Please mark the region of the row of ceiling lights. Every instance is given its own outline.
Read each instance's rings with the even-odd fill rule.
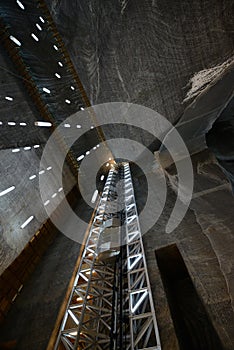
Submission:
[[[34,218],[33,214],[32,216],[31,216],[19,227],[22,229],[26,227]],[[53,198],[57,197],[58,194],[62,192],[63,188],[61,187],[60,187],[57,192],[53,193],[51,197],[51,199],[55,199]],[[51,201],[52,200],[47,200],[44,204],[44,206],[47,206]]]
[[[1,192],[0,193],[0,197],[5,195],[15,189],[15,186],[12,186]],[[22,230],[24,228],[34,219],[34,216],[31,216],[20,226]],[[36,127],[37,126],[52,126],[52,124],[51,123],[43,122],[35,122]],[[21,42],[16,38],[14,36],[10,36],[10,38],[13,42],[19,46],[21,46]],[[21,9],[25,11],[25,7],[21,1],[17,0],[16,2]],[[14,98],[10,96],[6,96],[5,99],[9,101],[13,101],[15,99]],[[34,33],[33,34],[32,32],[32,36],[36,41],[40,41]],[[13,153],[16,153],[20,151],[20,150],[21,149],[17,148],[12,150]],[[8,125],[13,126],[17,125],[16,124],[15,122],[8,122]],[[42,30],[41,26],[37,23],[36,22],[36,26],[40,31]],[[32,149],[32,147],[28,146],[23,148],[25,149],[23,150],[28,150]],[[36,175],[29,176],[29,180],[36,178]],[[40,21],[43,23],[45,22],[43,18],[44,17],[39,17]],[[42,175],[45,171],[46,170],[41,170],[40,172],[39,170],[39,175]],[[57,195],[56,191],[51,197],[51,198],[55,198]],[[20,126],[25,126],[28,124],[24,123],[20,123]],[[50,201],[49,200],[44,203],[44,205],[48,205]],[[33,148],[36,148],[40,147],[40,145],[34,145]],[[48,166],[47,170],[51,170],[53,168]],[[59,188],[58,193],[62,191],[62,188]],[[62,66],[62,62],[59,62],[59,65]],[[0,122],[0,126],[4,123]]]
[[[34,126],[41,126],[48,127],[53,126],[51,122],[36,121]],[[1,192],[0,193],[0,197],[14,190],[16,186],[12,186],[7,189]],[[22,230],[24,228],[33,220],[34,216],[30,216],[21,226]],[[15,37],[11,35],[10,38],[16,45],[21,46],[21,42]],[[17,0],[16,2],[19,7],[23,10],[25,10],[25,7],[21,1]],[[64,189],[59,187],[58,192],[54,193],[51,197],[52,199],[56,197],[58,193]],[[38,42],[39,38],[33,33],[30,33],[33,39]],[[44,86],[42,90],[48,94],[52,92]],[[10,96],[5,96],[5,100],[12,101],[15,99]],[[36,23],[36,26],[38,30],[42,31],[42,28],[40,24]],[[78,162],[86,156],[82,155],[77,158]],[[29,177],[29,180],[32,180],[36,178],[36,174]],[[56,72],[55,75],[58,79],[61,79],[61,75]],[[17,124],[14,122],[8,122],[8,125],[14,126]],[[42,23],[46,23],[45,22],[44,18],[40,16],[39,18]],[[57,52],[60,49],[54,44],[53,47]],[[63,63],[60,61],[58,61],[58,65],[63,68]],[[71,104],[71,100],[67,99],[64,101],[68,104]],[[18,124],[21,126],[25,126],[28,124],[22,122]],[[29,150],[33,148],[29,146],[23,148],[25,150]],[[21,150],[18,148],[11,151],[16,153]],[[45,206],[49,204],[51,200],[47,200],[44,204]],[[39,175],[41,175],[46,171],[44,170],[39,171]],[[70,128],[70,124],[64,124],[64,127]],[[93,147],[93,150],[97,149],[101,145],[96,145],[98,146]],[[100,180],[103,181],[104,179],[104,175],[101,175]],[[70,85],[71,90],[75,90],[74,86]],[[32,147],[36,148],[40,147],[39,145],[35,145]],[[86,151],[86,155],[89,155],[91,151]],[[48,171],[52,169],[52,166],[47,168]],[[77,125],[77,128],[81,128],[81,125]],[[82,106],[80,110],[85,110]],[[109,166],[108,162],[105,166]],[[1,125],[4,123],[0,122],[0,124]],[[91,125],[91,130],[93,127]]]
[[[10,35],[10,39],[18,46],[20,46],[22,45],[20,41],[15,37],[12,35]],[[25,11],[25,7],[21,1],[17,0],[16,2],[21,9]],[[39,38],[33,33],[31,33],[32,38],[37,42],[39,41]],[[41,89],[48,94],[52,93],[51,92],[48,88],[44,87]],[[38,31],[42,31],[42,28],[40,24],[36,23],[36,27],[40,30]],[[61,75],[60,74],[56,72],[55,75],[58,79],[61,79]],[[45,21],[43,17],[41,16],[39,16],[40,21],[43,23],[45,23]],[[56,51],[60,51],[59,50],[58,46],[54,44],[53,47]],[[4,97],[10,101],[14,100],[13,99],[11,96]],[[71,100],[67,99],[65,99],[65,103],[70,104],[71,104]],[[63,63],[60,61],[58,61],[58,65],[61,67],[63,67]],[[70,86],[71,90],[75,90],[75,87],[72,85]]]

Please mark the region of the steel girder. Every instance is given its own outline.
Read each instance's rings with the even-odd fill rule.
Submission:
[[[129,164],[125,162],[124,167],[124,175],[125,211],[126,244],[127,250],[127,263],[128,286],[129,308],[130,334],[130,343],[127,348],[133,350],[141,350],[145,349],[150,350],[157,349],[161,349],[158,329],[151,290],[143,244],[137,209]]]

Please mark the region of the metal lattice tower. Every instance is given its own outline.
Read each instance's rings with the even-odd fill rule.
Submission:
[[[127,266],[128,286],[129,308],[130,334],[131,341],[127,349],[135,350],[152,349],[161,349],[159,336],[151,289],[148,275],[146,262],[138,215],[130,169],[129,164],[128,163],[124,165],[124,178],[125,210],[126,245],[127,249]]]
[[[144,350],[161,349],[146,263],[135,199],[129,164],[125,164],[110,170],[90,229],[82,255],[79,267],[54,349],[59,350],[97,349],[102,350]],[[119,180],[122,187],[117,185]]]
[[[112,311],[112,302],[114,271],[111,263],[105,262],[98,258],[98,250],[100,250],[100,243],[105,223],[108,218],[106,211],[112,195],[112,189],[116,172],[115,170],[110,170],[90,231],[85,246],[78,271],[60,330],[55,349],[64,349],[68,350],[83,349],[109,349]]]

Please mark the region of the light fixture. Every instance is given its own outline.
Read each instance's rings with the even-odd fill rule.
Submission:
[[[47,88],[43,87],[43,89],[42,90],[47,93],[50,94],[52,92]]]
[[[16,2],[21,9],[24,10],[25,10],[25,8],[22,2],[18,0]]]
[[[41,121],[37,121],[33,124],[36,126],[51,127],[52,125],[52,123],[48,122]]]
[[[92,197],[91,202],[91,203],[95,203],[98,195],[98,190],[95,190]]]
[[[13,98],[9,96],[6,96],[5,99],[9,101],[13,101]]]
[[[29,223],[33,220],[34,216],[31,216],[21,225],[21,229],[25,228]]]
[[[84,157],[84,155],[82,155],[78,157],[77,160],[79,161],[83,159]]]
[[[15,189],[15,186],[12,186],[10,187],[5,190],[1,192],[0,193],[0,197],[10,192]]]
[[[36,22],[36,27],[41,31],[42,31],[42,27],[37,23]]]
[[[21,46],[21,43],[18,39],[11,35],[10,37],[10,41],[11,39],[16,45]]]
[[[32,38],[36,41],[38,42],[39,40],[39,38],[33,33],[31,33]]]

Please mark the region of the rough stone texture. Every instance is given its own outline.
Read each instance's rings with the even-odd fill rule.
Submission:
[[[15,301],[8,315],[4,324],[1,328],[0,337],[0,343],[16,340],[16,350],[42,350],[46,349],[49,338],[53,330],[59,310],[64,299],[67,288],[79,255],[80,245],[64,236],[62,233],[58,232],[53,244],[49,248],[36,268],[35,271],[23,288],[20,294]],[[79,197],[77,206],[74,210],[78,216],[82,212],[83,219],[89,222],[93,210],[85,206],[81,198]]]
[[[14,67],[10,59],[7,55],[5,47],[2,46],[3,53],[0,60],[2,72],[2,77],[3,89],[0,96],[0,108],[3,122],[0,126],[4,136],[1,141],[1,147],[5,148],[18,145],[18,146],[31,145],[34,143],[45,143],[51,132],[52,128],[37,127],[33,124],[37,120],[49,120],[55,127],[65,120],[70,116],[80,110],[85,104],[75,76],[72,73],[66,57],[55,34],[51,28],[50,22],[46,18],[42,9],[34,3],[24,0],[24,11],[19,7],[16,1],[11,0],[6,3],[0,3],[1,15],[1,20],[6,28],[7,34],[16,38],[20,41],[21,45],[16,45],[19,56],[23,62],[25,71],[30,75],[30,82],[25,81],[25,78],[18,69],[17,64]],[[81,153],[88,150],[100,142],[100,141],[95,129],[87,135],[82,138],[82,147],[77,146],[72,148],[77,158]],[[38,105],[44,106],[44,112],[43,116],[37,111]],[[27,92],[25,84],[26,82],[30,87],[31,97]],[[8,126],[7,121],[12,121],[17,124],[14,126]],[[24,127],[19,126],[19,122],[26,122],[28,126]],[[76,129],[76,124],[79,124],[79,115],[75,122],[77,123],[70,127]],[[13,98],[13,101],[8,101],[4,99],[8,95]],[[40,98],[41,105],[38,102],[37,94],[40,94]],[[37,37],[37,41],[33,39],[32,34]],[[9,138],[9,131],[13,133]],[[92,119],[89,126],[93,125]],[[31,84],[31,80],[33,82],[33,89]],[[41,31],[36,25],[41,28]],[[44,22],[39,19],[42,18]]]
[[[41,226],[48,216],[43,205],[39,189],[39,177],[46,176],[47,181],[46,185],[47,187],[48,199],[52,202],[49,204],[55,208],[61,202],[62,196],[62,192],[58,192],[59,187],[58,182],[58,167],[56,167],[56,159],[54,159],[51,170],[44,169],[46,173],[39,175],[40,165],[40,159],[43,148],[33,149],[27,150],[21,149],[20,152],[14,153],[9,149],[1,150],[0,154],[1,172],[1,179],[0,192],[12,186],[16,186],[14,190],[1,197],[0,212],[1,217],[0,224],[0,240],[1,244],[0,253],[1,263],[0,272],[3,272],[22,250],[30,239]],[[66,165],[64,170],[66,194],[74,186],[75,181]],[[20,227],[32,214],[34,218],[26,227],[22,229]],[[36,178],[30,180],[29,177],[36,174]],[[52,198],[53,193],[57,193],[56,197]]]
[[[233,0],[153,1],[109,1],[87,0],[67,1],[47,0],[51,12],[92,103],[116,101],[127,101],[145,105],[161,113],[174,123],[182,116],[186,105],[182,103],[189,89],[188,82],[196,72],[221,64],[233,55]],[[227,183],[216,164],[201,158],[195,164],[196,173],[195,194],[188,213],[179,227],[170,235],[165,234],[165,225],[175,200],[173,190],[169,191],[167,205],[159,221],[144,238],[147,258],[163,348],[173,350],[179,348],[155,257],[155,250],[173,243],[177,244],[187,266],[190,275],[225,349],[234,349],[233,287],[233,198]],[[17,301],[4,328],[4,340],[18,339],[17,349],[41,349],[45,347],[54,324],[58,310],[78,252],[76,245],[60,237],[51,248]],[[12,35],[20,30],[24,59],[35,68],[32,72],[36,77],[40,89],[46,80],[50,89],[54,87],[53,96],[43,95],[44,100],[49,104],[53,113],[58,111],[57,120],[61,121],[77,109],[63,103],[70,86],[69,77],[64,76],[65,88],[54,78],[56,63],[60,56],[52,49],[52,42],[47,32],[43,32],[41,41],[45,46],[40,46],[30,38],[30,30],[35,30],[35,24],[38,19],[39,9],[34,9],[31,1],[25,1],[32,14],[30,18],[27,11],[22,14],[14,1],[0,4],[10,13],[15,5],[18,12],[10,19],[14,25]],[[36,134],[31,122],[38,118],[24,97],[13,76],[4,70],[2,74],[4,87],[0,106],[4,120],[2,148],[30,145],[44,142],[47,136]],[[3,216],[3,227],[18,222],[27,213],[31,215],[31,204],[42,222],[43,214],[40,202],[34,201],[38,196],[38,189],[30,188],[31,184],[25,182],[25,167],[33,163],[33,170],[37,169],[39,160],[35,152],[20,154],[23,165],[17,163],[17,168],[11,169],[17,155],[8,150],[2,153],[4,171],[2,184],[8,185],[11,178],[20,186],[16,204],[13,197],[3,197]],[[6,121],[21,121],[18,110],[22,112],[31,127],[26,129],[27,133],[21,134],[23,129],[7,126]],[[9,260],[23,244],[12,230],[19,244],[14,251],[5,246],[4,254]],[[188,123],[192,134],[206,127],[208,119],[202,126],[198,123]],[[176,188],[176,177],[174,172],[168,171],[170,186]],[[209,97],[205,96],[204,103],[208,117],[211,109]],[[6,101],[3,96],[15,91],[13,103]],[[138,199],[144,196],[145,188],[138,187]],[[26,205],[22,215],[16,216],[18,210],[24,208],[19,204]],[[200,109],[193,111],[193,104],[190,108],[192,119]],[[44,61],[37,58],[42,54],[48,55]],[[218,115],[220,111],[212,115],[212,122]],[[3,57],[0,62],[3,66],[7,58]],[[16,74],[7,62],[7,69]],[[72,95],[75,101],[79,105],[77,95]],[[24,193],[25,187],[30,192],[28,196]],[[22,239],[30,238],[32,232]],[[135,135],[136,130],[130,132]],[[24,15],[27,21],[22,20]],[[112,129],[113,134],[118,133]]]
[[[233,349],[234,340],[233,335],[234,314],[233,305],[233,253],[233,218],[233,198],[231,193],[230,186],[212,157],[200,154],[194,161],[195,179],[194,198],[191,203],[189,211],[179,227],[170,234],[165,234],[165,227],[175,199],[169,187],[167,202],[163,214],[158,222],[144,237],[144,241],[156,308],[160,332],[165,349],[175,349],[175,335],[172,326],[172,322],[168,310],[168,306],[165,300],[165,291],[162,285],[160,274],[156,264],[155,251],[160,248],[173,244],[177,245],[184,260],[196,289],[221,340],[224,349]],[[174,176],[171,168],[168,176],[174,188]]]
[[[200,151],[206,147],[205,135],[218,117],[231,97],[234,72],[232,60],[234,43],[232,34],[234,27],[231,17],[233,10],[233,4],[231,0],[215,1],[187,1],[179,0],[172,3],[167,1],[121,1],[104,3],[98,0],[80,1],[71,3],[67,0],[59,1],[47,0],[48,7],[67,48],[92,104],[115,101],[126,101],[141,104],[151,108],[162,114],[173,123],[179,120],[177,128],[192,152]],[[190,105],[196,94],[185,103],[183,102],[190,90],[194,76],[204,76],[205,72],[215,72],[210,79],[206,78],[202,88],[222,76],[218,84],[198,98]],[[153,142],[150,136],[129,127],[127,131],[112,125],[108,130],[104,129],[105,135],[115,137],[120,134],[137,139],[146,144]],[[154,151],[159,146],[155,144]]]
[[[60,122],[73,113],[79,110],[79,106],[82,106],[82,102],[79,89],[78,89],[71,74],[67,69],[64,58],[58,48],[59,44],[54,36],[54,34],[48,27],[47,21],[42,22],[38,16],[44,17],[42,9],[36,4],[29,1],[24,1],[24,11],[19,7],[15,1],[11,0],[6,3],[0,4],[1,8],[1,17],[5,25],[7,25],[9,34],[14,36],[21,42],[21,46],[18,46],[18,50],[32,79],[40,92],[42,100],[46,103],[49,110],[55,120]],[[50,93],[43,91],[43,87],[49,89]],[[41,31],[35,26],[40,23]],[[63,65],[62,67],[58,65],[59,60]],[[56,73],[60,75],[60,79],[55,76]],[[35,35],[37,40],[34,39],[31,34]],[[71,103],[65,103],[68,98]],[[74,91],[70,88],[74,85]]]
[[[213,1],[194,0],[189,2],[182,0],[172,2],[163,0],[157,1],[114,1],[104,2],[96,0],[84,0],[71,2],[67,0],[60,1],[46,0],[48,6],[66,45],[92,103],[98,103],[114,101],[126,101],[138,103],[152,108],[161,113],[173,122],[178,119],[184,108],[182,102],[186,95],[187,85],[194,73],[221,63],[230,57],[233,50],[233,23],[232,18],[233,4],[231,0]]]
[[[39,350],[46,349],[49,338],[55,324],[58,313],[62,302],[79,253],[80,246],[59,233],[54,242],[47,251],[32,276],[22,290],[9,313],[5,322],[1,329],[0,342],[16,340],[16,349],[35,350]]]
[[[29,146],[37,144],[44,144],[49,136],[49,131],[47,128],[35,127],[34,122],[38,120],[43,120],[40,116],[35,107],[27,96],[22,78],[7,56],[3,47],[0,44],[0,70],[1,74],[0,109],[1,113],[0,120],[0,131],[1,135],[0,144],[0,148],[9,148]],[[6,96],[13,98],[13,101],[5,100]],[[8,122],[13,122],[17,125],[8,125]],[[22,122],[28,124],[25,126],[19,126]]]

